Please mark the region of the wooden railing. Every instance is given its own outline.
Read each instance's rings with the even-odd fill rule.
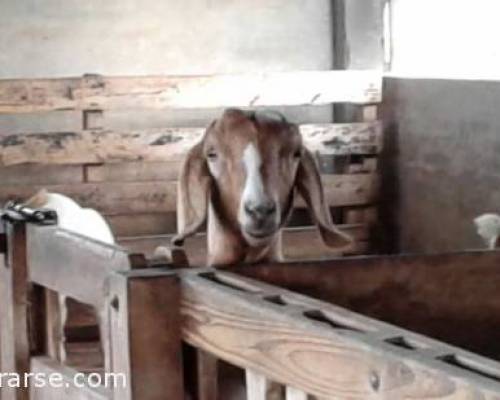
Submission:
[[[217,391],[217,358],[246,369],[246,391],[250,399],[263,399],[271,381],[285,386],[287,399],[306,399],[308,394],[320,399],[413,398],[455,399],[472,398],[496,399],[500,394],[500,364],[460,349],[361,315],[335,305],[316,300],[278,287],[227,272],[208,269],[143,268],[152,264],[144,256],[130,253],[119,247],[108,246],[50,226],[39,226],[19,221],[6,224],[6,259],[0,269],[2,301],[0,305],[1,363],[2,371],[60,373],[69,385],[78,368],[61,365],[57,352],[50,351],[60,346],[63,336],[51,334],[58,327],[56,310],[39,298],[51,299],[40,288],[80,300],[100,310],[106,372],[126,373],[128,385],[112,389],[103,387],[78,389],[70,385],[65,394],[65,399],[183,399],[181,339],[198,349],[198,361],[188,369],[198,374],[198,399],[224,398]],[[59,398],[61,388],[32,388],[31,397],[28,391],[2,388],[2,400]],[[316,264],[310,262],[305,269],[314,269]],[[377,263],[377,258],[370,258],[370,263]]]

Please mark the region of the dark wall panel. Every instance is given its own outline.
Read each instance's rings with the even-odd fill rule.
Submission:
[[[402,79],[389,78],[385,80],[382,112],[386,127],[386,144],[383,181],[385,197],[383,216],[391,222],[394,229],[386,233],[386,242],[396,243],[394,250],[404,252],[431,252],[482,247],[482,243],[476,235],[472,221],[475,216],[485,212],[500,212],[500,82]]]

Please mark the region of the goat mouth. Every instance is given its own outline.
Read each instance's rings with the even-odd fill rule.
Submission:
[[[244,230],[245,234],[251,238],[258,239],[260,240],[269,238],[273,236],[276,232],[274,231],[256,231]]]

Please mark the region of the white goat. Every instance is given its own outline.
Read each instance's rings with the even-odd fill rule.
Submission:
[[[483,238],[487,245],[489,249],[494,249],[499,246],[498,239],[500,235],[500,215],[489,213],[480,216],[474,219],[474,223],[477,229],[477,233]]]
[[[96,210],[88,208],[83,208],[72,199],[64,195],[56,193],[50,193],[43,189],[24,203],[27,206],[33,208],[44,208],[56,211],[58,218],[58,226],[65,229],[94,239],[109,244],[115,244],[115,239],[109,226],[101,214],[99,214]]]

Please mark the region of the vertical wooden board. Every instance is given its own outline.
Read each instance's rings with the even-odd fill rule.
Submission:
[[[180,316],[179,311],[180,293],[178,279],[175,275],[149,278],[129,278],[127,274],[114,274],[111,279],[110,299],[112,358],[112,368],[114,372],[126,373],[128,377],[128,388],[117,388],[114,394],[115,398],[124,399],[158,400],[162,399],[183,400],[183,387],[181,349]]]
[[[197,393],[197,400],[218,400],[218,362],[216,357],[200,349],[196,349],[196,371],[197,375],[196,379]]]
[[[26,227],[24,223],[7,224],[8,250],[7,262],[3,265],[0,271],[0,278],[1,292],[3,296],[0,302],[0,349],[2,371],[21,374],[29,373],[30,367],[30,344],[28,332],[28,285],[26,243]],[[2,392],[2,400],[29,400],[29,388],[15,388],[3,387]]]
[[[265,376],[248,369],[245,370],[246,384],[247,400],[267,400],[267,392],[269,388],[269,382]]]
[[[308,396],[307,393],[306,393],[301,390],[293,388],[294,387],[287,386],[286,389],[286,400],[308,400]]]

